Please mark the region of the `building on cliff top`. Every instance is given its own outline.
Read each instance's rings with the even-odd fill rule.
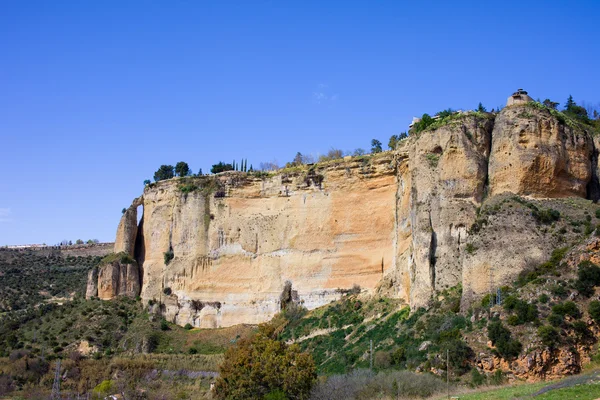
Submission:
[[[528,92],[522,89],[518,89],[515,93],[508,97],[507,101],[506,106],[510,106],[516,104],[522,104],[527,103],[533,101],[533,100],[528,94]]]

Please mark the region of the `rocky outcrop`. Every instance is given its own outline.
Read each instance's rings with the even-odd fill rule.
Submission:
[[[581,128],[561,122],[547,110],[540,110],[527,105],[508,107],[501,112],[496,119],[493,134],[492,150],[489,163],[490,195],[508,192],[529,196],[547,198],[570,197],[586,197],[588,184],[592,176],[591,160],[594,149],[594,144],[591,136]]]
[[[546,258],[553,243],[537,227],[529,209],[523,218],[505,220],[491,215],[484,221],[480,210],[502,198],[517,195],[536,198],[599,197],[597,147],[588,131],[552,112],[527,103],[507,107],[499,113],[469,113],[456,115],[430,129],[400,142],[396,151],[285,170],[268,176],[235,172],[192,178],[177,178],[148,185],[144,193],[126,210],[119,225],[115,249],[131,255],[140,262],[141,295],[145,302],[154,301],[167,318],[176,323],[205,327],[264,322],[280,310],[279,297],[286,281],[291,281],[297,300],[311,309],[338,298],[343,290],[359,284],[365,292],[377,291],[406,300],[413,308],[427,306],[432,294],[461,283],[470,301],[490,291],[490,274],[497,284],[509,281],[528,265]],[[111,264],[98,271],[98,293],[107,298],[122,292],[120,288],[135,272],[122,265]],[[476,233],[484,222],[495,228],[484,235]],[[136,225],[139,204],[145,209],[140,224]]]
[[[117,229],[116,237],[114,247],[114,253],[119,253],[124,252],[128,254],[132,257],[134,257],[135,247],[138,230],[137,210],[143,203],[143,197],[141,196],[134,200],[130,206],[126,209],[122,216]]]
[[[93,267],[88,273],[87,283],[86,290],[86,297],[87,299],[98,296],[98,267]]]
[[[400,183],[397,208],[399,225],[397,243],[398,251],[397,270],[408,275],[398,280],[410,286],[401,290],[415,307],[425,305],[435,291],[443,290],[462,282],[462,262],[468,229],[476,219],[476,210],[484,195],[493,120],[491,116],[466,115],[439,129],[422,133],[417,140],[408,141],[400,148],[409,155],[399,167]]]
[[[140,271],[137,262],[129,257],[126,253],[122,253],[110,255],[105,258],[99,267],[94,267],[88,274],[88,280],[86,292],[86,298],[97,297],[103,300],[108,300],[118,296],[125,296],[135,298],[140,294],[141,287],[140,276]]]

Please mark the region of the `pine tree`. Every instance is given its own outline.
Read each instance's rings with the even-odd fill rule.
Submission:
[[[573,99],[572,95],[569,95],[568,99],[565,105],[565,109],[566,111],[570,111],[576,104]]]

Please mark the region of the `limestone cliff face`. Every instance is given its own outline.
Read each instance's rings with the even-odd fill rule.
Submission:
[[[400,272],[401,292],[415,306],[425,305],[433,293],[456,285],[462,281],[462,264],[468,229],[476,218],[476,209],[483,199],[493,123],[491,116],[480,117],[471,114],[433,131],[424,132],[415,140],[406,141],[399,150],[408,156],[399,164],[398,229],[397,249],[398,253],[396,270]]]
[[[140,293],[141,288],[140,275],[140,271],[137,262],[127,257],[122,257],[127,253],[120,253],[116,255],[109,256],[102,262],[100,266],[92,269],[88,274],[88,282],[86,292],[86,298],[97,297],[104,300],[108,300],[118,296],[137,297]]]
[[[115,241],[114,252],[117,253],[124,252],[133,257],[134,253],[138,229],[137,218],[137,208],[142,205],[142,196],[134,200],[131,205],[123,214],[118,227]]]
[[[188,193],[182,192],[183,180],[162,181],[144,193],[143,233],[145,253],[143,267],[142,299],[154,299],[165,304],[167,317],[177,323],[205,327],[226,326],[241,323],[258,323],[266,320],[279,311],[279,296],[286,281],[290,281],[300,300],[309,308],[320,306],[340,296],[338,289],[349,289],[356,284],[368,290],[375,287],[385,271],[393,266],[394,209],[396,185],[392,152],[369,159],[333,162],[322,168],[259,179],[240,173],[231,173],[218,176],[216,187],[212,187],[214,178],[195,180],[199,188]],[[166,266],[164,254],[171,250],[175,257]]]
[[[178,178],[151,184],[122,216],[114,249],[132,255],[140,265],[141,295],[145,302],[155,300],[166,317],[176,323],[205,327],[216,327],[267,321],[280,309],[279,296],[287,280],[292,283],[294,297],[308,308],[315,308],[341,296],[339,291],[359,284],[365,292],[377,291],[404,299],[414,308],[427,305],[433,293],[461,283],[469,300],[488,292],[490,271],[494,271],[497,282],[509,282],[529,263],[547,258],[551,244],[535,227],[531,218],[488,220],[499,231],[480,236],[473,227],[481,223],[481,208],[512,194],[536,198],[599,197],[597,149],[591,135],[578,126],[562,122],[548,111],[524,104],[507,107],[498,114],[470,113],[456,117],[441,126],[403,140],[395,151],[368,157],[357,157],[285,171],[268,177],[233,172],[204,177]],[[97,290],[105,299],[115,295],[134,272],[113,265],[98,271]],[[136,209],[142,204],[144,212],[138,227]],[[125,291],[134,293],[135,285]],[[95,291],[93,282],[88,291]]]
[[[537,197],[555,198],[560,197],[586,197],[587,187],[592,175],[591,163],[594,146],[591,136],[585,131],[561,122],[548,111],[533,109],[527,106],[506,107],[496,118],[493,134],[493,145],[489,164],[490,174],[490,195],[508,192]]]

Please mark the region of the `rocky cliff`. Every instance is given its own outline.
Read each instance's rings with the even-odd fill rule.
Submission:
[[[279,298],[286,281],[291,281],[293,297],[310,309],[325,304],[358,284],[366,293],[375,291],[407,300],[413,308],[427,305],[433,293],[462,283],[465,303],[490,291],[491,286],[507,283],[528,265],[546,259],[555,242],[537,228],[530,211],[523,211],[523,218],[494,215],[486,210],[513,195],[542,199],[576,197],[598,200],[597,152],[593,137],[584,127],[536,104],[521,104],[507,107],[497,114],[476,112],[454,115],[401,142],[395,151],[282,170],[275,174],[224,173],[214,176],[178,178],[151,184],[122,216],[114,251],[128,253],[139,262],[142,300],[155,304],[171,321],[205,328],[266,321],[280,309]],[[91,273],[92,288],[104,279]],[[137,225],[137,207],[144,207],[141,222]],[[108,288],[106,298],[120,291]],[[107,286],[116,284],[114,280],[105,280]]]

